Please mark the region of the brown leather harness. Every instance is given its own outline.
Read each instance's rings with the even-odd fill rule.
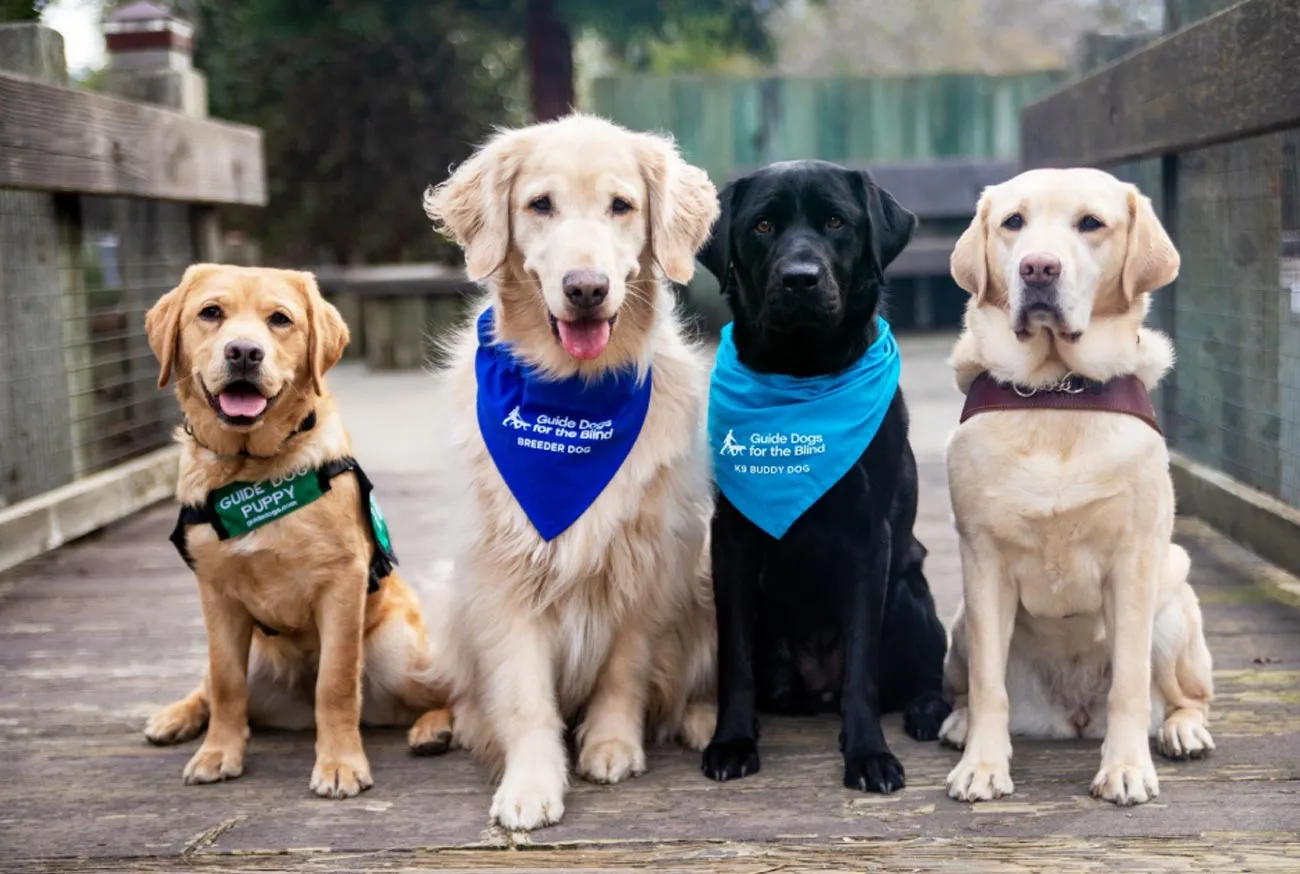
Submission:
[[[978,375],[970,386],[960,420],[962,422],[979,413],[994,411],[1049,409],[1123,413],[1138,418],[1162,434],[1147,387],[1134,375],[1120,376],[1104,382],[1089,379],[1070,373],[1054,383],[1034,387],[998,382],[987,371]]]

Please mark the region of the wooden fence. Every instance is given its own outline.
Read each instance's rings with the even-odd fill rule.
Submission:
[[[692,161],[705,168],[716,181],[726,181],[736,169],[796,158],[819,158],[844,163],[881,162],[927,162],[948,159],[1015,159],[1019,149],[1020,108],[1066,79],[1066,71],[1048,71],[1007,76],[961,75],[861,78],[726,78],[617,76],[598,79],[593,86],[593,111],[633,128],[671,132]]]
[[[1154,296],[1154,320],[1175,339],[1180,361],[1159,395],[1162,420],[1171,445],[1190,458],[1300,509],[1300,4],[1293,0],[1247,0],[1241,3],[1169,0],[1167,20],[1185,28],[1024,108],[1021,151],[1026,166],[1096,165],[1136,182],[1152,197],[1183,255],[1178,282]],[[1192,11],[1208,16],[1190,23]],[[1234,532],[1250,543],[1249,532]]]
[[[167,444],[176,419],[174,401],[156,388],[157,366],[144,335],[144,313],[193,261],[216,257],[215,204],[266,204],[260,130],[187,116],[163,108],[63,87],[62,53],[5,51],[0,66],[10,68],[28,59],[20,72],[0,72],[0,508],[48,492]],[[48,45],[49,31],[29,34]]]

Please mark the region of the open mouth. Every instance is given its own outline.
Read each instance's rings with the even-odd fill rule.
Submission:
[[[208,402],[222,421],[235,426],[248,426],[256,423],[279,395],[268,398],[252,383],[246,380],[236,380],[228,384],[214,395],[204,385],[203,389]]]
[[[580,360],[592,360],[598,358],[608,346],[614,325],[618,317],[617,313],[608,319],[590,319],[562,320],[551,314],[548,314],[551,329],[565,350],[574,358]]]

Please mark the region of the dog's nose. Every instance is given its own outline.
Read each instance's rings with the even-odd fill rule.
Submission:
[[[562,280],[565,295],[572,305],[581,309],[591,309],[602,303],[608,295],[609,287],[609,277],[604,273],[596,270],[584,269],[565,272]]]
[[[1036,253],[1024,257],[1020,264],[1020,276],[1025,285],[1034,286],[1045,286],[1054,282],[1059,278],[1061,270],[1061,263],[1059,259],[1049,254],[1041,253]]]
[[[232,340],[227,343],[224,349],[224,355],[231,369],[246,372],[255,368],[264,360],[264,349],[259,345],[251,341],[243,340]]]
[[[820,268],[816,264],[802,263],[789,266],[781,274],[782,285],[785,290],[793,292],[808,292],[816,290],[820,282],[821,274]]]

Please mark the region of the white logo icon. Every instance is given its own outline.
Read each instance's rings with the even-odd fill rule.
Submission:
[[[530,430],[531,426],[520,414],[520,410],[517,405],[503,421],[501,425],[513,428],[517,430]]]
[[[734,431],[729,430],[719,451],[720,455],[731,457],[742,454],[748,450],[746,446],[736,441],[734,437]]]

